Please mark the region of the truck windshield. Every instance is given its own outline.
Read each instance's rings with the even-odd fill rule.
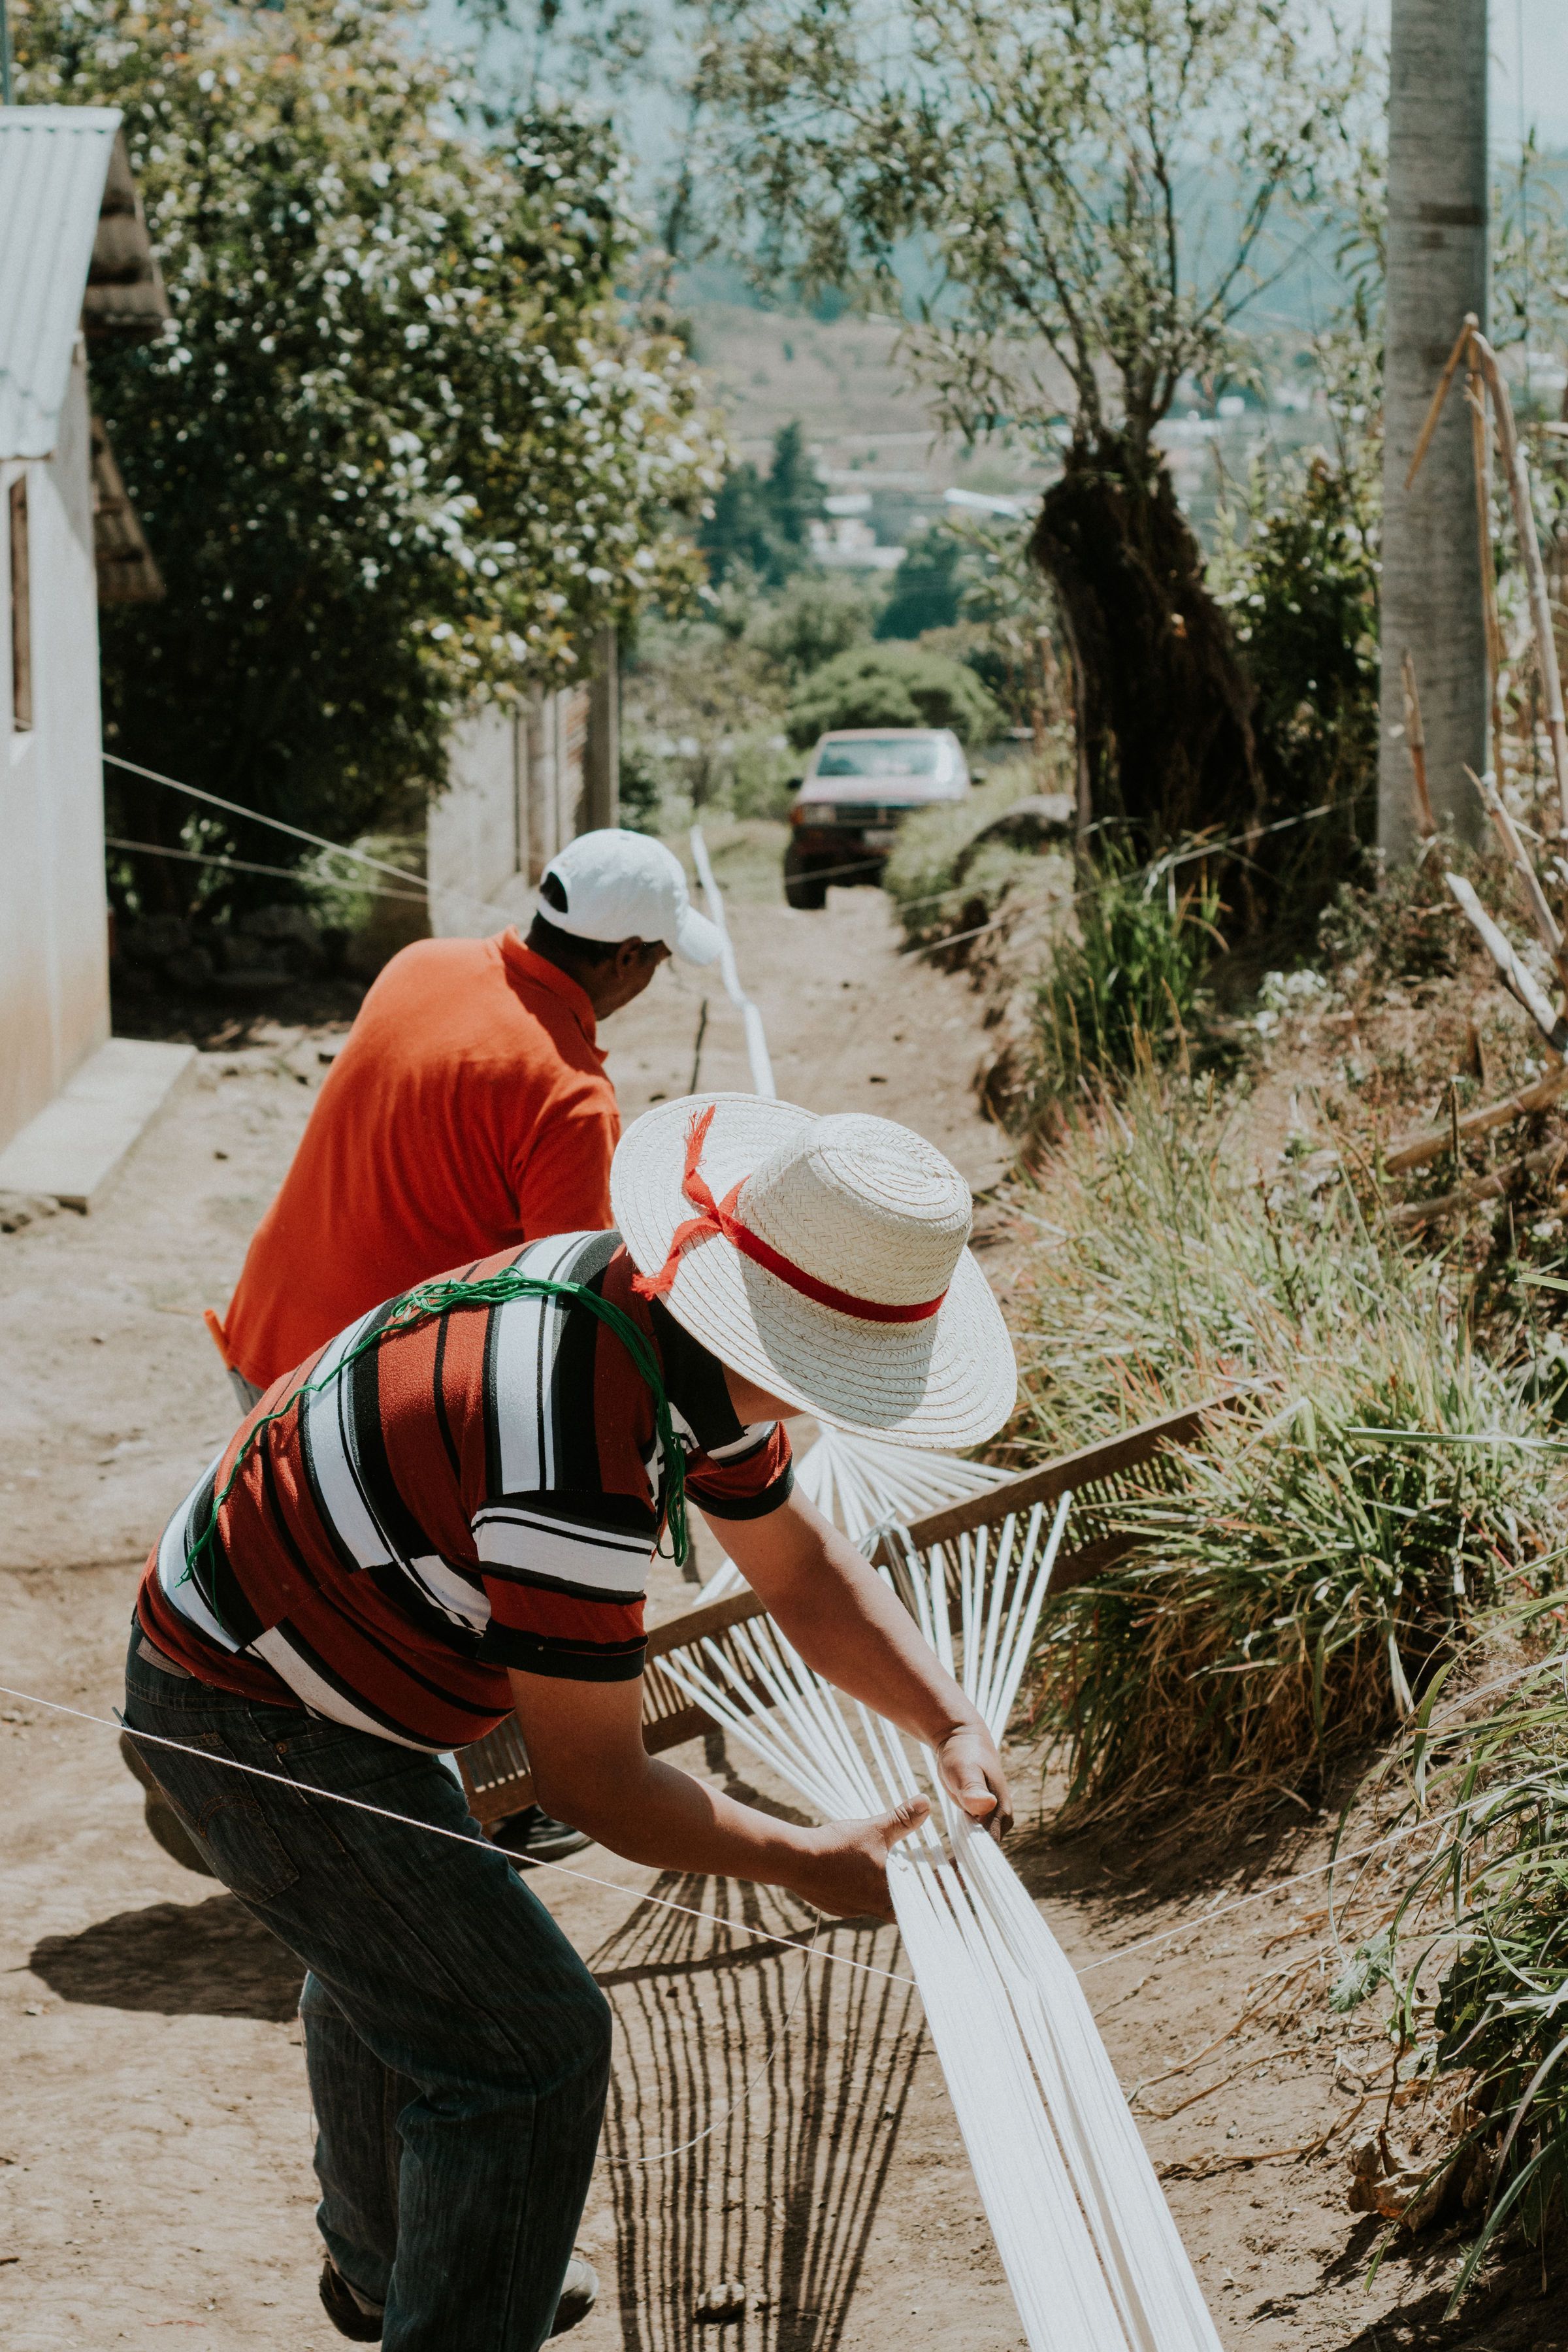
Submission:
[[[943,747],[931,740],[889,738],[830,742],[822,751],[816,772],[817,777],[846,777],[932,776],[938,772],[939,753]]]

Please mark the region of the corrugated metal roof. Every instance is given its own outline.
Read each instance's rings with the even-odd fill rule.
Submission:
[[[4,107],[0,109],[0,457],[47,457],[55,447],[114,140],[121,120],[119,110],[68,107]]]

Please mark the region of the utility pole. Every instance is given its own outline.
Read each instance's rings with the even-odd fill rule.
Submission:
[[[1464,771],[1487,767],[1487,648],[1477,527],[1470,419],[1461,397],[1448,401],[1416,482],[1407,490],[1405,479],[1433,391],[1468,311],[1488,321],[1488,0],[1392,0],[1390,39],[1384,465],[1380,637],[1382,671],[1378,838],[1393,863],[1410,857],[1418,839],[1405,723],[1403,665],[1413,663],[1426,733],[1427,772],[1434,811],[1461,839],[1479,839],[1483,812]]]
[[[595,668],[589,683],[589,708],[585,764],[585,826],[595,829],[619,825],[620,719],[619,714],[619,658],[616,630],[610,625],[597,633],[594,647]]]

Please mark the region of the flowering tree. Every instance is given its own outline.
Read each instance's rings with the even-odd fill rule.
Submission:
[[[340,837],[387,815],[443,774],[442,740],[451,712],[474,695],[569,679],[595,632],[683,587],[697,562],[677,520],[696,515],[722,470],[695,373],[676,342],[639,337],[624,324],[615,289],[638,237],[608,131],[573,109],[535,112],[481,142],[460,129],[468,95],[454,64],[416,43],[412,0],[296,0],[240,13],[201,0],[99,0],[90,12],[54,0],[24,0],[16,28],[26,99],[122,106],[132,161],[174,310],[169,341],[93,357],[93,391],[169,591],[164,602],[105,614],[105,713],[125,755]],[[152,788],[126,788],[121,826],[141,839],[177,840],[186,811]],[[173,904],[157,884],[151,859],[136,876],[143,903]]]

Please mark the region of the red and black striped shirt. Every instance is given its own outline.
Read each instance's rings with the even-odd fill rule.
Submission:
[[[662,1468],[651,1395],[621,1339],[584,1307],[527,1297],[449,1308],[396,1329],[327,1378],[393,1315],[396,1300],[373,1311],[270,1390],[171,1520],[148,1563],[137,1601],[143,1632],[200,1680],[272,1705],[298,1705],[396,1742],[442,1751],[479,1739],[510,1710],[506,1668],[589,1681],[634,1678],[642,1669],[645,1574],[660,1530]],[[779,1423],[742,1427],[730,1401],[721,1365],[659,1306],[637,1298],[617,1234],[555,1235],[461,1271],[465,1280],[507,1268],[592,1287],[640,1325],[658,1356],[691,1501],[717,1517],[761,1517],[784,1502],[792,1483],[788,1436]],[[266,1421],[220,1508],[214,1541],[186,1565],[254,1422]]]

